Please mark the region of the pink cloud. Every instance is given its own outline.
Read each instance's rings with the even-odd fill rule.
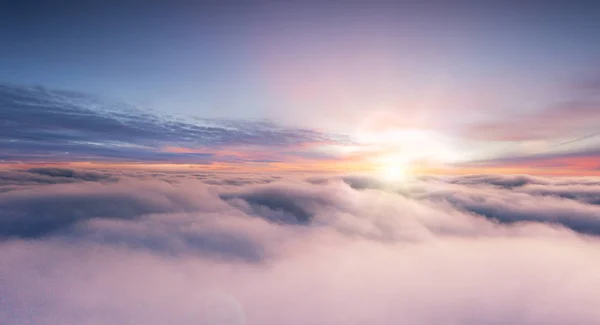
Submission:
[[[600,321],[598,288],[600,284],[599,241],[596,234],[584,235],[570,229],[570,220],[596,223],[600,210],[586,199],[597,193],[598,179],[565,179],[525,177],[511,179],[501,176],[421,179],[394,186],[373,181],[359,183],[344,177],[309,182],[285,178],[268,184],[208,185],[188,174],[161,175],[171,181],[141,181],[113,173],[120,181],[88,182],[42,185],[0,193],[0,217],[5,227],[24,217],[32,227],[70,213],[78,218],[67,220],[52,232],[26,237],[5,233],[0,243],[0,324],[166,324],[472,324],[594,324]],[[500,221],[482,212],[483,208],[500,210],[512,216],[511,222]],[[45,210],[30,210],[27,205],[43,206]],[[100,203],[113,206],[116,210],[104,209]]]

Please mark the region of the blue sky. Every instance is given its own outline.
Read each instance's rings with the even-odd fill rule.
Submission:
[[[340,74],[347,69],[358,77],[377,78],[391,84],[389,92],[402,92],[411,82],[416,91],[429,87],[434,81],[471,87],[494,78],[496,86],[508,88],[498,90],[512,96],[511,84],[527,87],[530,93],[542,96],[554,93],[554,78],[575,81],[596,69],[600,50],[596,35],[600,27],[597,6],[576,1],[569,4],[518,4],[492,5],[440,2],[428,5],[344,4],[339,3],[294,5],[274,2],[177,2],[173,4],[149,2],[62,2],[58,4],[30,1],[4,1],[3,6],[2,50],[0,64],[3,81],[90,92],[148,105],[160,110],[203,116],[260,118],[273,113],[274,109],[285,110],[290,100],[279,96],[269,85],[274,77],[264,70],[275,68],[298,84],[307,77],[292,68],[299,65],[309,70],[326,70],[333,60],[355,56],[352,65],[337,67],[331,74]],[[368,88],[357,79],[345,88]],[[268,66],[273,57],[285,62],[285,66]],[[365,76],[362,70],[381,70],[388,72]],[[357,99],[369,104],[364,94],[357,94]],[[546,98],[526,98],[535,102],[544,102]]]
[[[457,143],[456,150],[467,151],[462,160],[524,155],[555,150],[553,145],[593,134],[600,117],[598,106],[600,71],[600,6],[592,1],[531,2],[442,1],[420,2],[414,1],[386,2],[335,1],[294,3],[272,1],[176,2],[132,1],[63,1],[59,3],[40,1],[2,1],[0,5],[0,82],[18,87],[39,86],[49,90],[63,90],[89,94],[154,112],[159,118],[177,116],[191,122],[191,118],[257,121],[267,119],[284,128],[310,129],[316,132],[344,134],[350,137],[386,130],[421,129],[438,132]],[[560,150],[590,150],[591,143],[585,149],[569,146]]]

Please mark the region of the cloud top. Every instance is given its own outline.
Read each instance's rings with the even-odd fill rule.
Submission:
[[[0,275],[0,322],[10,324],[118,323],[123,324],[302,324],[565,324],[596,324],[600,319],[596,306],[600,301],[596,288],[600,284],[598,254],[600,229],[599,180],[592,178],[552,178],[489,175],[454,177],[425,177],[394,186],[356,176],[306,179],[243,175],[33,169],[7,172],[2,178],[0,198]],[[15,179],[25,179],[28,185],[14,186]]]

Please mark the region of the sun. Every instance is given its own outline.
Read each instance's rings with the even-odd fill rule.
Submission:
[[[447,138],[430,130],[410,129],[395,129],[391,130],[372,131],[359,134],[359,139],[366,149],[366,162],[377,177],[386,182],[407,181],[425,166],[431,166],[455,161],[459,155]]]
[[[375,157],[371,161],[373,170],[378,178],[385,182],[392,182],[396,183],[400,181],[407,181],[412,175],[414,167],[410,156],[396,152],[392,152],[390,153],[382,154]]]
[[[380,166],[377,171],[379,175],[378,175],[382,180],[390,182],[394,182],[406,180],[409,176],[409,166],[403,163],[399,163],[395,164],[392,163]]]

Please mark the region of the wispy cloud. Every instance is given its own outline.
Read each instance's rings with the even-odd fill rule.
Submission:
[[[349,141],[347,137],[312,130],[282,127],[267,121],[245,121],[169,118],[120,103],[110,103],[91,96],[77,93],[51,90],[43,88],[0,85],[0,140],[3,150],[0,154],[0,159],[10,160],[63,161],[126,161],[192,163],[208,163],[228,159],[217,153],[230,148],[243,147],[262,150],[270,153],[268,157],[253,157],[247,153],[233,156],[241,160],[285,160],[284,152],[292,148],[299,148],[312,143],[343,143]],[[183,148],[180,150],[164,150],[164,148]]]
[[[600,149],[591,148],[577,151],[552,152],[527,155],[517,155],[501,157],[486,160],[474,161],[458,164],[456,168],[462,168],[474,170],[478,168],[482,170],[495,168],[508,169],[524,173],[577,175],[596,174],[600,173]]]
[[[495,120],[484,122],[474,123],[463,131],[468,138],[501,141],[549,140],[566,137],[570,139],[595,131],[600,122],[600,101],[591,99],[568,101],[535,112],[512,115],[498,116]]]

